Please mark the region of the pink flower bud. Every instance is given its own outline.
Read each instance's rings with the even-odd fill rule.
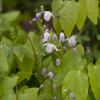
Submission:
[[[41,90],[43,90],[44,86],[42,83],[39,88]]]
[[[54,96],[53,100],[57,100],[57,98],[58,97]]]
[[[38,12],[36,15],[36,20],[39,20],[41,16],[40,12],[39,14]]]
[[[66,47],[64,46],[63,45],[63,50],[66,51]]]
[[[47,75],[49,75],[49,79],[51,79],[52,81],[53,77],[53,73],[52,72],[48,72],[50,73]]]
[[[58,66],[59,68],[60,64],[60,59],[58,57],[56,60],[56,66]]]
[[[60,46],[56,47],[59,49],[62,47]]]
[[[76,50],[77,51],[75,47],[73,49],[73,54],[76,54]]]
[[[35,22],[36,20],[36,18],[34,18],[33,17],[32,22]]]
[[[55,91],[56,87],[56,86],[57,85],[53,84],[53,88]]]
[[[40,7],[42,12],[43,10],[44,12],[44,6],[42,4]]]
[[[45,74],[47,70],[47,68],[42,68],[42,75],[46,75]]]
[[[73,92],[71,92],[71,96],[73,99],[74,100],[75,100],[75,96]]]
[[[47,28],[47,27],[44,23],[43,28],[44,32]]]
[[[61,17],[60,16],[58,12],[57,14],[57,18]]]
[[[61,42],[65,42],[65,36],[63,32],[61,32],[59,38],[60,43]]]
[[[54,34],[52,38],[52,40],[56,40],[58,38],[57,34]]]

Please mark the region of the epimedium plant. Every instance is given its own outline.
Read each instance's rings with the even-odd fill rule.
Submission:
[[[83,55],[84,55],[84,48],[81,44],[77,44],[77,38],[79,38],[85,22],[87,16],[96,26],[98,19],[98,15],[99,9],[97,0],[77,0],[79,1],[71,0],[53,0],[52,5],[52,12],[48,11],[45,11],[43,6],[40,7],[40,10],[32,20],[32,22],[37,23],[41,30],[41,34],[37,34],[34,32],[29,32],[29,35],[18,26],[11,23],[21,12],[15,11],[8,13],[0,14],[1,19],[0,20],[0,40],[1,38],[0,47],[0,99],[3,100],[100,100],[100,82],[99,73],[100,62],[99,58],[95,64],[91,63],[87,66],[86,60]],[[74,34],[72,35],[75,24],[79,30],[79,34]],[[12,16],[14,18],[10,19],[6,16],[11,16],[13,13],[17,16]],[[52,20],[54,28],[50,26]],[[39,23],[39,21],[43,23],[43,25]]]

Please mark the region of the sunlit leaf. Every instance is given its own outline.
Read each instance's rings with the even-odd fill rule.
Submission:
[[[13,52],[18,58],[22,63],[24,56],[24,49],[19,45],[20,46],[15,46],[12,48]]]
[[[13,90],[8,90],[10,91],[6,91],[1,99],[2,100],[16,100],[16,95]]]
[[[87,5],[86,0],[79,0],[77,4],[78,8],[78,18],[76,24],[79,29],[81,29],[86,18],[87,14]]]
[[[72,31],[76,23],[78,16],[78,8],[76,2],[73,0],[69,1],[67,0],[63,2],[62,8],[59,12],[60,16],[60,20],[61,26],[64,32],[68,39],[69,36],[70,37]]]
[[[24,91],[24,95],[21,91],[18,96],[18,100],[37,100],[37,93],[39,89],[37,88],[29,88],[31,89],[27,89]]]
[[[86,0],[87,4],[87,13],[90,20],[95,24],[97,24],[98,13],[99,13],[98,0]]]
[[[8,70],[8,66],[7,59],[4,54],[5,53],[0,53],[0,71],[7,71]]]
[[[99,78],[100,74],[100,60],[98,60],[95,65],[92,63],[88,66],[88,73],[90,81],[91,87],[92,90],[96,99],[96,100],[100,100],[100,76]]]
[[[74,68],[70,71],[69,71],[64,80],[62,87],[62,94],[64,98],[66,95],[66,91],[64,91],[65,89],[70,90],[75,94],[75,96],[76,100],[86,100],[88,92],[88,78],[86,72],[83,70],[79,70],[76,68]],[[66,98],[65,100],[67,100]]]

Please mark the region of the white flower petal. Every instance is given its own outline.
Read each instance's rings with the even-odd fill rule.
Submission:
[[[46,43],[42,46],[46,46],[51,43]]]

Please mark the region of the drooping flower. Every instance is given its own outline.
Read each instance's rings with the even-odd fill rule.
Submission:
[[[48,76],[50,77],[48,78],[52,80],[53,78],[53,73],[51,72],[49,72]]]
[[[46,31],[43,35],[42,43],[43,42],[48,42],[46,41],[51,40],[51,34],[50,33]]]
[[[37,13],[36,16],[36,20],[39,20],[41,16],[41,13]]]
[[[71,36],[71,37],[66,39],[65,41],[68,41],[68,46],[71,47],[75,46],[77,43],[76,39],[74,38],[77,38],[77,35],[75,35]]]
[[[65,36],[63,32],[61,32],[59,38],[60,43],[61,42],[65,42]]]
[[[57,48],[54,44],[48,43],[46,43],[42,46],[46,46],[46,49],[45,50],[47,53],[48,54],[53,52],[53,50],[59,51],[61,50],[57,49]]]
[[[60,59],[58,57],[56,60],[56,66],[58,66],[59,68],[60,64]]]
[[[44,14],[44,20],[48,22],[49,20],[50,22],[51,16],[55,21],[55,18],[53,14],[49,11],[45,11]]]

